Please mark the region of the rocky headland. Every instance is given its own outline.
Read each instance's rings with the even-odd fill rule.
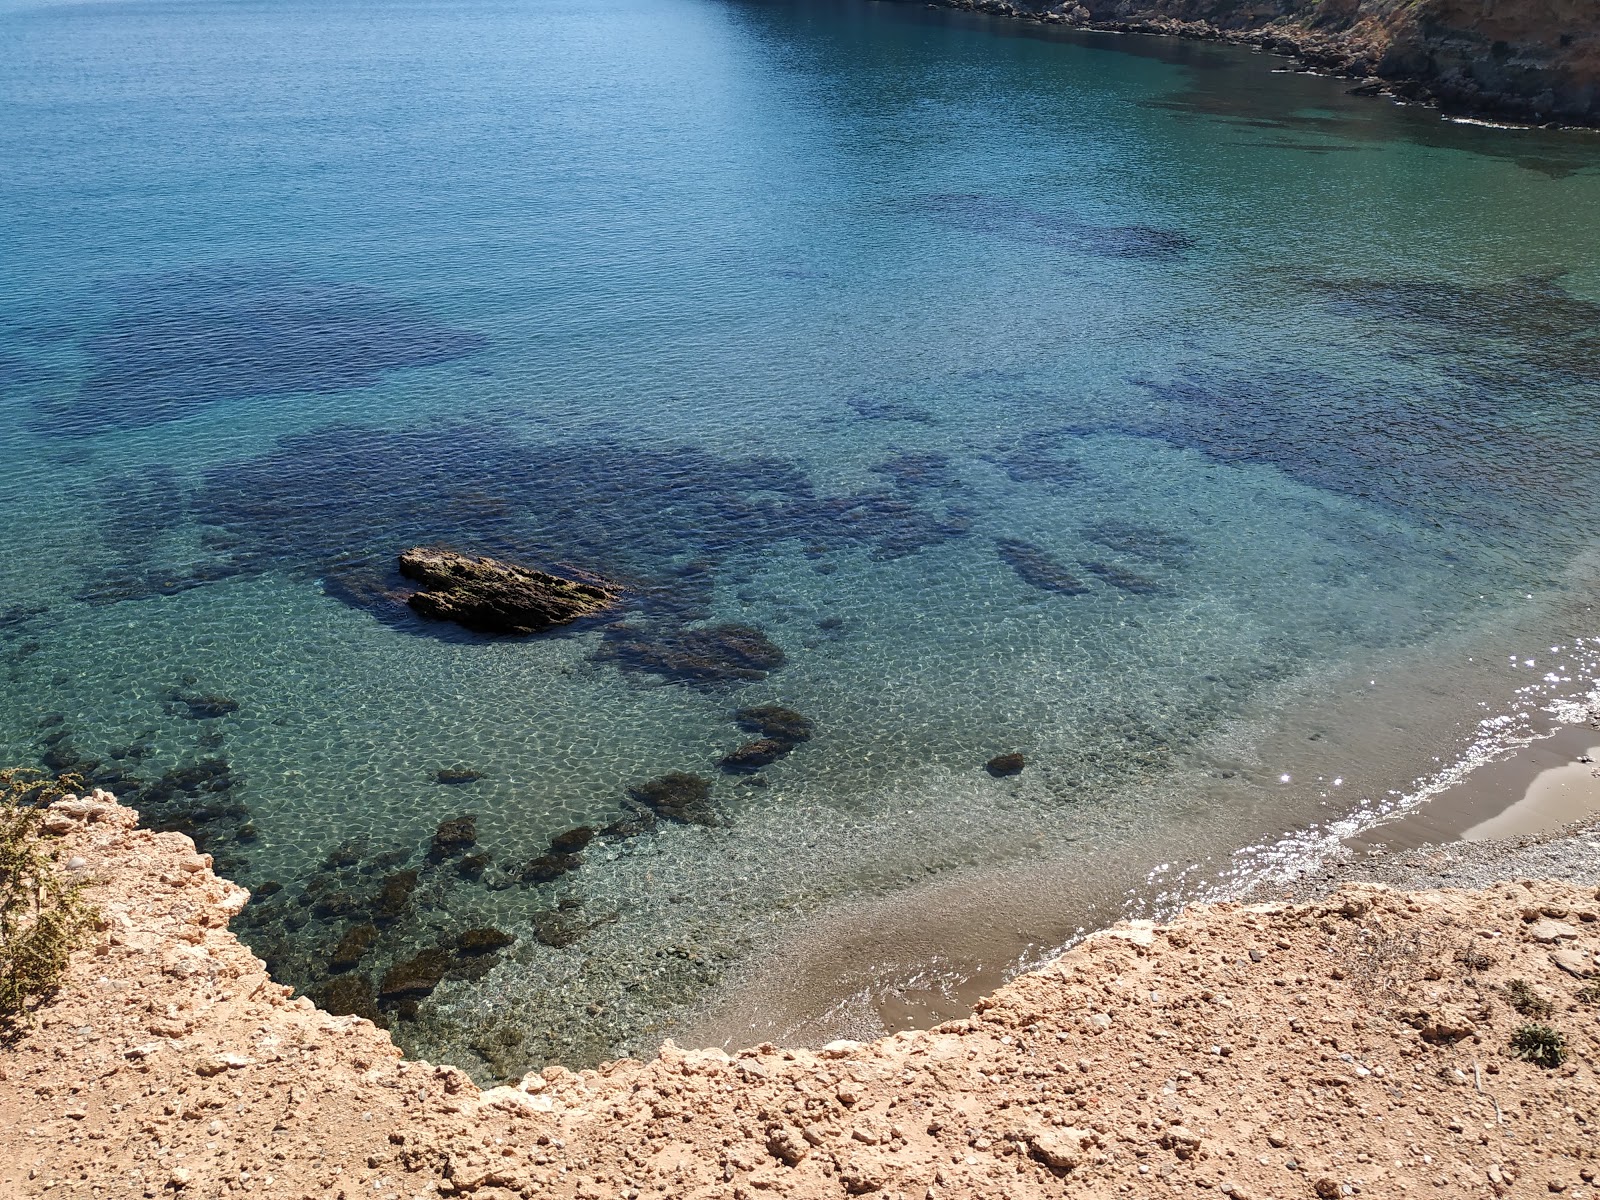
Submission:
[[[1358,90],[1436,104],[1447,111],[1533,123],[1600,124],[1600,6],[1581,0],[1059,0],[938,0],[944,6],[1089,29],[1158,34],[1251,45],[1296,59],[1308,68],[1361,80]]]
[[[358,1016],[332,1017],[275,982],[227,927],[248,899],[179,833],[139,830],[134,811],[99,793],[56,802],[45,819],[62,865],[89,878],[100,930],[74,957],[61,991],[0,1049],[0,1192],[8,1196],[523,1197],[1096,1197],[1115,1196],[1328,1197],[1600,1195],[1600,896],[1593,886],[1528,881],[1461,891],[1408,892],[1375,884],[1348,884],[1310,903],[1222,904],[1189,910],[1168,926],[1134,922],[1102,933],[978,1003],[972,1017],[866,1044],[683,1051],[668,1043],[653,1062],[620,1061],[577,1073],[559,1067],[486,1089],[455,1068],[405,1060],[384,1031]]]

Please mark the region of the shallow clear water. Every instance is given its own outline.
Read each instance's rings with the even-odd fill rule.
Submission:
[[[1264,56],[1153,40],[1058,35],[908,6],[629,0],[617,5],[193,2],[7,6],[0,130],[0,405],[7,472],[0,482],[0,746],[9,760],[77,767],[118,788],[157,822],[194,831],[243,883],[281,882],[243,930],[282,978],[326,996],[332,947],[370,919],[379,937],[343,983],[345,997],[468,928],[493,925],[518,939],[499,959],[455,955],[438,990],[385,1003],[401,1042],[492,1074],[649,1048],[804,920],[1025,863],[1053,863],[1053,883],[1019,915],[974,901],[969,925],[1012,921],[1026,941],[1114,904],[1160,864],[1226,863],[1232,849],[1341,812],[1429,771],[1524,682],[1526,657],[1590,629],[1600,351],[1600,143],[1591,137],[1478,128],[1344,94],[1338,82],[1274,72]],[[621,579],[635,598],[622,621],[528,641],[495,641],[420,624],[386,594],[393,554],[428,540]],[[673,770],[715,780],[709,821],[599,836],[557,880],[523,878],[555,834],[628,817],[627,787]],[[755,627],[785,656],[764,678],[705,683],[632,667],[698,628]],[[745,739],[732,711],[772,701],[800,710],[816,734],[754,780],[717,769]],[[487,866],[474,876],[424,856],[438,822],[471,812]],[[991,779],[985,759],[1024,751],[1022,776]],[[451,787],[433,775],[461,765],[482,777]]]

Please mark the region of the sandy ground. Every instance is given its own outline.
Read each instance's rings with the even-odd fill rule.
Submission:
[[[1569,883],[1506,883],[1478,891],[1408,892],[1351,883],[1307,904],[1223,905],[1188,912],[1171,926],[1128,925],[1099,935],[980,1003],[974,1016],[867,1044],[838,1043],[814,1052],[763,1045],[732,1055],[665,1047],[659,1059],[574,1073],[553,1067],[514,1086],[481,1091],[459,1070],[403,1060],[380,1029],[290,999],[225,927],[245,893],[214,875],[184,836],[134,830],[132,813],[102,797],[58,804],[49,815],[64,859],[90,874],[105,928],[77,957],[61,992],[0,1055],[0,1196],[359,1197],[847,1197],[1246,1197],[1600,1195],[1600,1006],[1579,997],[1600,961],[1600,895]],[[1568,1043],[1567,1061],[1550,1070],[1513,1056],[1512,1032],[1528,1022],[1504,987],[1517,978]]]

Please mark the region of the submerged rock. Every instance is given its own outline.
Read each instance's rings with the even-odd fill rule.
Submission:
[[[238,702],[226,696],[188,692],[181,688],[173,688],[168,692],[169,710],[173,714],[196,720],[212,719],[231,714],[239,709]]]
[[[1036,545],[1019,539],[997,538],[994,542],[999,557],[1025,582],[1041,590],[1062,595],[1085,595],[1090,589],[1087,584],[1075,576],[1062,564]]]
[[[1000,778],[1018,775],[1022,772],[1026,764],[1024,755],[1016,752],[995,755],[985,765],[986,771],[993,777]]]
[[[523,636],[568,623],[611,607],[619,597],[615,589],[595,583],[574,581],[487,557],[477,558],[446,549],[417,547],[400,554],[398,562],[401,573],[423,585],[422,589],[407,600],[412,609],[428,619],[451,621],[478,632]]]
[[[431,841],[428,857],[434,861],[442,861],[464,851],[476,843],[476,818],[472,814],[445,820],[438,825]]]
[[[372,982],[365,975],[347,974],[330,981],[315,993],[317,1005],[331,1015],[352,1015],[361,1017],[378,1024],[383,1024]]]
[[[427,995],[439,984],[450,965],[450,953],[442,948],[435,947],[424,950],[409,960],[395,965],[386,972],[379,987],[379,997],[385,1001],[407,999],[418,999]]]
[[[535,885],[552,882],[581,865],[582,860],[577,854],[567,853],[547,853],[532,860],[524,868],[519,877],[524,884]]]
[[[356,966],[379,936],[377,928],[368,922],[350,927],[336,946],[330,959],[330,970],[337,972],[348,970]]]
[[[590,826],[579,826],[557,835],[550,842],[551,851],[558,854],[574,854],[583,850],[596,837],[596,831]]]
[[[770,704],[743,708],[733,714],[734,721],[741,729],[758,734],[762,738],[784,742],[791,746],[810,740],[814,731],[813,721],[794,710],[778,704]]]
[[[771,738],[763,738],[748,742],[725,755],[718,764],[724,772],[740,773],[757,771],[785,756],[794,748],[792,743]]]
[[[712,825],[716,823],[716,812],[710,801],[712,786],[710,781],[696,774],[681,772],[671,772],[649,781],[631,786],[628,790],[629,797],[660,817],[682,823]]]
[[[761,680],[785,663],[785,653],[758,629],[740,624],[726,624],[700,628],[673,626],[646,627],[621,624],[610,627],[593,657],[628,672],[654,674],[674,682],[696,684]]]
[[[1080,562],[1083,567],[1118,589],[1137,595],[1172,595],[1172,589],[1163,582],[1141,575],[1117,564],[1103,561],[1086,561]]]
[[[455,951],[457,955],[468,956],[477,956],[491,953],[514,943],[516,939],[512,936],[492,927],[470,929],[462,933],[456,940]]]
[[[395,920],[403,913],[418,882],[418,872],[414,870],[403,870],[384,877],[372,907],[374,918],[386,922]]]

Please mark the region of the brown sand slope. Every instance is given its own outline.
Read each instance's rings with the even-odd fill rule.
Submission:
[[[995,993],[972,1018],[866,1045],[840,1043],[817,1052],[761,1046],[734,1056],[666,1047],[659,1059],[574,1073],[554,1067],[513,1087],[482,1091],[458,1070],[403,1060],[380,1029],[288,998],[225,927],[245,893],[216,877],[184,836],[133,830],[133,813],[102,796],[55,806],[50,822],[94,879],[105,926],[97,944],[77,954],[64,990],[0,1061],[0,1196],[533,1197],[1087,1197],[1600,1196],[1600,1006],[1577,999],[1600,950],[1600,903],[1594,891],[1552,883],[1502,885],[1480,892],[1406,893],[1368,885],[1348,888],[1313,906],[1209,907],[1165,927],[1119,927]],[[1509,1038],[1525,1022],[1502,987],[1525,979],[1571,1047],[1566,1064],[1549,1070],[1512,1057]]]

